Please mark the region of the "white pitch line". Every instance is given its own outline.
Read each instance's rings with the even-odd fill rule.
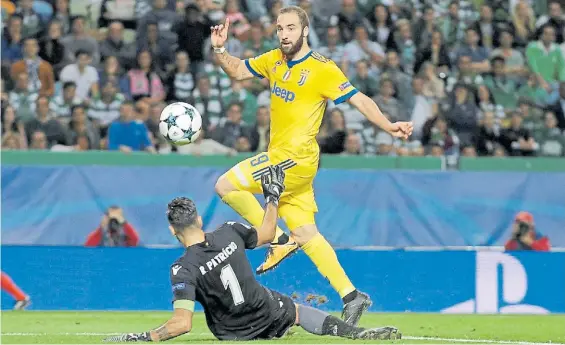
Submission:
[[[565,344],[549,342],[531,342],[523,341],[497,340],[475,339],[467,339],[451,338],[429,337],[423,337],[403,336],[401,340],[422,340],[443,341],[452,342],[475,343],[500,344],[530,345],[565,345]]]
[[[403,336],[401,340],[417,340],[440,341],[456,343],[496,344],[509,345],[565,345],[564,343],[542,342],[513,341],[509,340],[499,340],[477,339],[452,338],[430,337]],[[22,332],[8,332],[4,333],[0,333],[3,336],[57,336],[61,335],[68,336],[109,336],[123,334],[121,333],[107,333],[85,332],[80,332],[44,333]],[[213,334],[209,332],[203,332],[201,333],[189,333],[189,335],[200,336],[210,336]],[[308,333],[296,332],[302,334],[306,334]]]

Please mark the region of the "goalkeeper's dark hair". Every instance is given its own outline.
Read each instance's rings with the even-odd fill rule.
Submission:
[[[172,226],[176,233],[181,233],[187,228],[193,226],[196,222],[198,215],[195,203],[188,198],[184,197],[178,197],[169,202],[167,209],[167,218],[170,225]]]

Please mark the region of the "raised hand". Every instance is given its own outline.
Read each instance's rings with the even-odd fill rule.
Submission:
[[[226,18],[225,23],[211,27],[211,44],[213,48],[222,48],[227,40],[229,27],[230,21],[229,23],[229,18]]]
[[[271,202],[278,206],[279,200],[285,188],[284,184],[284,180],[285,174],[283,170],[280,166],[269,166],[268,172],[263,174],[261,178],[261,182],[265,199],[267,203]]]

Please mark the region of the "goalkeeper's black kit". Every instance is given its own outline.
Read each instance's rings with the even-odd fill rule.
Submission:
[[[171,280],[174,300],[191,300],[199,302],[203,306],[209,330],[220,340],[231,340],[269,339],[283,336],[296,320],[296,306],[290,298],[264,287],[256,280],[244,250],[254,248],[257,243],[257,231],[251,227],[236,222],[228,222],[215,231],[205,234],[206,241],[188,247],[183,255],[171,267]]]

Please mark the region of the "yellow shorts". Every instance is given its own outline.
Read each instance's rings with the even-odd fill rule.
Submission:
[[[280,165],[285,170],[285,192],[282,194],[279,205],[279,215],[285,222],[291,231],[301,226],[315,224],[314,213],[318,211],[314,196],[313,183],[318,168],[317,159],[299,159],[291,158],[286,152],[278,151],[271,152],[264,152],[243,161],[236,165],[227,172],[226,176],[231,183],[239,190],[249,191],[254,194],[262,194],[261,182],[260,178],[266,171],[268,166],[275,165]]]

